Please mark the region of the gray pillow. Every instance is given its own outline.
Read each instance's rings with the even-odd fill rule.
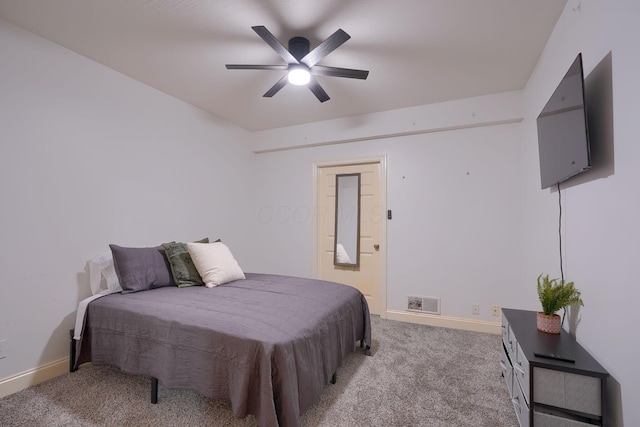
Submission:
[[[172,277],[169,264],[162,246],[141,248],[135,248],[123,247],[111,244],[109,246],[111,250],[113,258],[115,270],[124,293],[129,293],[167,286],[174,286],[176,285]]]
[[[188,251],[186,244],[181,242],[171,242],[162,244],[169,263],[173,279],[178,287],[184,287],[200,285],[204,285],[203,281],[194,264]],[[209,243],[209,239],[205,238],[197,241],[197,243]]]

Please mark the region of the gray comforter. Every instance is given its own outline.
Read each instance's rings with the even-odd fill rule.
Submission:
[[[86,313],[82,337],[78,345],[76,365],[89,361],[97,365],[114,365],[126,372],[156,377],[164,387],[192,389],[208,397],[230,399],[235,417],[255,414],[261,426],[299,426],[301,414],[316,402],[345,355],[355,349],[355,342],[362,339],[368,348],[371,343],[370,319],[367,302],[362,294],[354,288],[336,283],[291,277],[248,273],[245,279],[211,289],[199,286],[185,288],[167,287],[129,294],[112,294],[91,302]]]

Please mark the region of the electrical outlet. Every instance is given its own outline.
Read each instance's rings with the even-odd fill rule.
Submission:
[[[6,339],[1,339],[0,342],[0,359],[2,359],[6,357],[5,354],[5,348]]]
[[[472,314],[475,315],[479,315],[480,313],[480,306],[477,304],[473,304],[472,307]]]
[[[492,305],[491,308],[491,315],[496,317],[500,315],[500,306],[496,305]]]

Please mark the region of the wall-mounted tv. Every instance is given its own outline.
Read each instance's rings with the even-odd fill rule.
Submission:
[[[538,142],[541,183],[542,190],[555,185],[581,172],[588,170],[591,166],[591,161],[586,110],[584,92],[584,79],[582,61],[582,54],[578,55],[537,118]]]

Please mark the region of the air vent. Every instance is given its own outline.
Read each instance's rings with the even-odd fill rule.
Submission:
[[[415,296],[407,295],[407,310],[410,311],[426,313],[431,314],[440,314],[440,298],[435,297],[431,297]]]

